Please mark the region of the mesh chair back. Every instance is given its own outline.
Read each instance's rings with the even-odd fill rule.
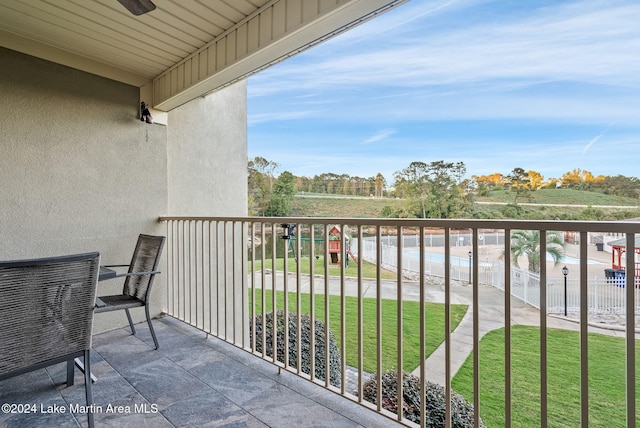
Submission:
[[[156,271],[157,269],[165,240],[165,236],[153,236],[140,234],[130,264],[128,272],[149,272]],[[151,286],[155,275],[151,274],[150,275],[134,276],[128,276],[125,281],[124,285],[123,294],[132,296],[146,303]]]
[[[0,374],[5,374],[60,357],[90,349],[97,280],[99,269],[99,253],[90,253],[41,259],[0,262]]]

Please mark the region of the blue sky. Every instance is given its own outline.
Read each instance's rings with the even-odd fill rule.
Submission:
[[[640,177],[640,2],[608,0],[578,1],[413,0],[356,28],[251,77],[248,84],[248,157],[261,156],[280,164],[279,170],[310,177],[327,172],[367,177],[382,173],[391,185],[394,173],[408,166],[411,161],[464,161],[469,176],[509,172],[516,167],[541,172],[546,179],[558,177],[576,167],[600,175],[623,175]]]

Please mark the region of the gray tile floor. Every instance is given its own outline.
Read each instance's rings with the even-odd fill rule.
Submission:
[[[374,412],[285,371],[280,374],[275,366],[188,326],[180,321],[167,317],[153,322],[160,342],[160,350],[155,351],[146,325],[140,325],[134,337],[125,328],[95,335],[92,354],[92,372],[99,378],[93,387],[96,427],[302,427],[387,427],[399,424]],[[88,425],[85,414],[73,415],[72,406],[85,405],[83,375],[76,369],[75,385],[66,387],[65,363],[0,382],[0,403],[29,404],[33,413],[0,413],[0,427],[74,427]]]

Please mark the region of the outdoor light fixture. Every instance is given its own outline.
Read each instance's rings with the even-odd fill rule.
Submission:
[[[564,276],[564,315],[566,318],[567,314],[567,276],[569,271],[566,265],[562,268],[562,272]]]
[[[283,239],[287,240],[289,239],[293,236],[295,236],[294,231],[296,224],[290,224],[284,223],[286,224],[280,224],[283,229],[283,234],[280,239]]]
[[[153,124],[153,119],[149,111],[148,106],[144,103],[146,102],[142,101],[140,107],[140,120],[149,124]]]

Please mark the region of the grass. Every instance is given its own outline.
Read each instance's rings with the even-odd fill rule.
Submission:
[[[621,206],[636,207],[640,206],[640,200],[616,195],[607,195],[603,193],[572,189],[539,189],[529,194],[531,199],[520,197],[519,202],[546,204],[580,205],[599,206]],[[507,190],[496,190],[490,192],[488,196],[479,196],[475,199],[480,202],[490,202],[513,203],[514,199],[514,193]]]
[[[522,211],[517,218],[528,219],[550,219],[557,218],[569,220],[573,219],[594,220],[617,220],[636,217],[640,215],[640,200],[626,197],[573,189],[540,189],[531,193],[531,200],[520,197],[518,202],[539,204],[535,207],[527,206],[521,206]],[[394,210],[402,207],[407,202],[401,199],[383,198],[342,197],[338,195],[320,195],[304,194],[294,198],[291,216],[296,217],[327,217],[350,218],[379,218],[383,207],[388,205]],[[510,218],[511,216],[504,213],[504,205],[487,205],[475,204],[473,210],[474,215],[478,218]],[[507,190],[492,191],[488,196],[476,196],[476,202],[491,203],[505,203],[512,204],[514,200],[514,194]],[[550,207],[546,204],[585,205],[592,208],[560,207]],[[599,208],[603,206],[626,206],[626,209],[616,208]]]
[[[377,273],[376,269],[376,265],[362,260],[362,274],[363,278],[376,278]],[[358,266],[351,258],[348,265],[345,269],[345,276],[350,277],[357,277],[358,271]],[[310,274],[310,269],[311,265],[309,257],[302,257],[300,260],[300,269],[302,274]],[[323,275],[325,270],[324,263],[324,257],[318,257],[314,264],[314,274],[318,274]],[[340,276],[340,264],[329,264],[328,276]],[[289,257],[287,265],[289,273],[295,273],[297,268],[297,262],[293,257]],[[396,273],[383,269],[381,272],[381,278],[391,280],[396,279]],[[284,272],[284,259],[277,257],[275,270]],[[264,269],[272,269],[272,260],[270,258],[265,260]],[[263,266],[261,260],[256,260],[255,270],[261,270]],[[251,262],[249,262],[249,269],[251,269]]]
[[[402,339],[403,353],[402,370],[413,371],[420,363],[420,303],[413,301],[404,301],[402,311]],[[381,361],[383,371],[398,367],[397,354],[398,346],[397,323],[397,300],[381,299],[382,320]],[[363,370],[370,373],[377,373],[377,343],[376,300],[371,298],[362,298],[363,320],[363,346]],[[358,301],[356,297],[346,296],[344,300],[345,312],[345,335],[346,365],[358,367]],[[428,357],[444,340],[444,304],[425,303],[425,323],[426,327],[425,342],[425,352]],[[328,299],[329,309],[329,326],[335,337],[339,347],[341,342],[341,296],[330,295]],[[467,309],[467,305],[451,305],[451,327],[453,331],[462,319]],[[325,321],[325,295],[315,295],[314,306],[314,318]],[[301,293],[300,313],[310,315],[310,294]],[[271,291],[264,289],[265,312],[271,312],[273,307],[273,295]],[[297,300],[296,292],[288,293],[288,306],[290,312],[297,312]],[[258,289],[256,293],[256,314],[262,313],[262,290]],[[276,308],[284,309],[284,292],[276,291]]]
[[[590,334],[588,339],[589,355],[589,427],[625,426],[625,345],[623,339],[599,334]],[[579,333],[565,330],[548,329],[548,424],[553,427],[580,427],[580,376]],[[540,427],[540,359],[539,354],[540,336],[538,327],[514,326],[512,330],[512,425],[522,427]],[[486,334],[480,342],[480,414],[487,427],[504,426],[504,329],[499,329]],[[473,401],[473,361],[471,355],[452,380],[452,388],[469,400]],[[636,360],[636,386],[640,380],[640,363]],[[640,347],[636,340],[636,356],[640,351]],[[640,418],[636,416],[636,425],[640,424]],[[636,407],[640,406],[640,400],[636,400]]]
[[[396,208],[402,205],[405,201],[388,198],[353,198],[325,197],[297,197],[293,200],[291,217],[328,217],[351,218],[379,218],[382,208],[386,205]]]

